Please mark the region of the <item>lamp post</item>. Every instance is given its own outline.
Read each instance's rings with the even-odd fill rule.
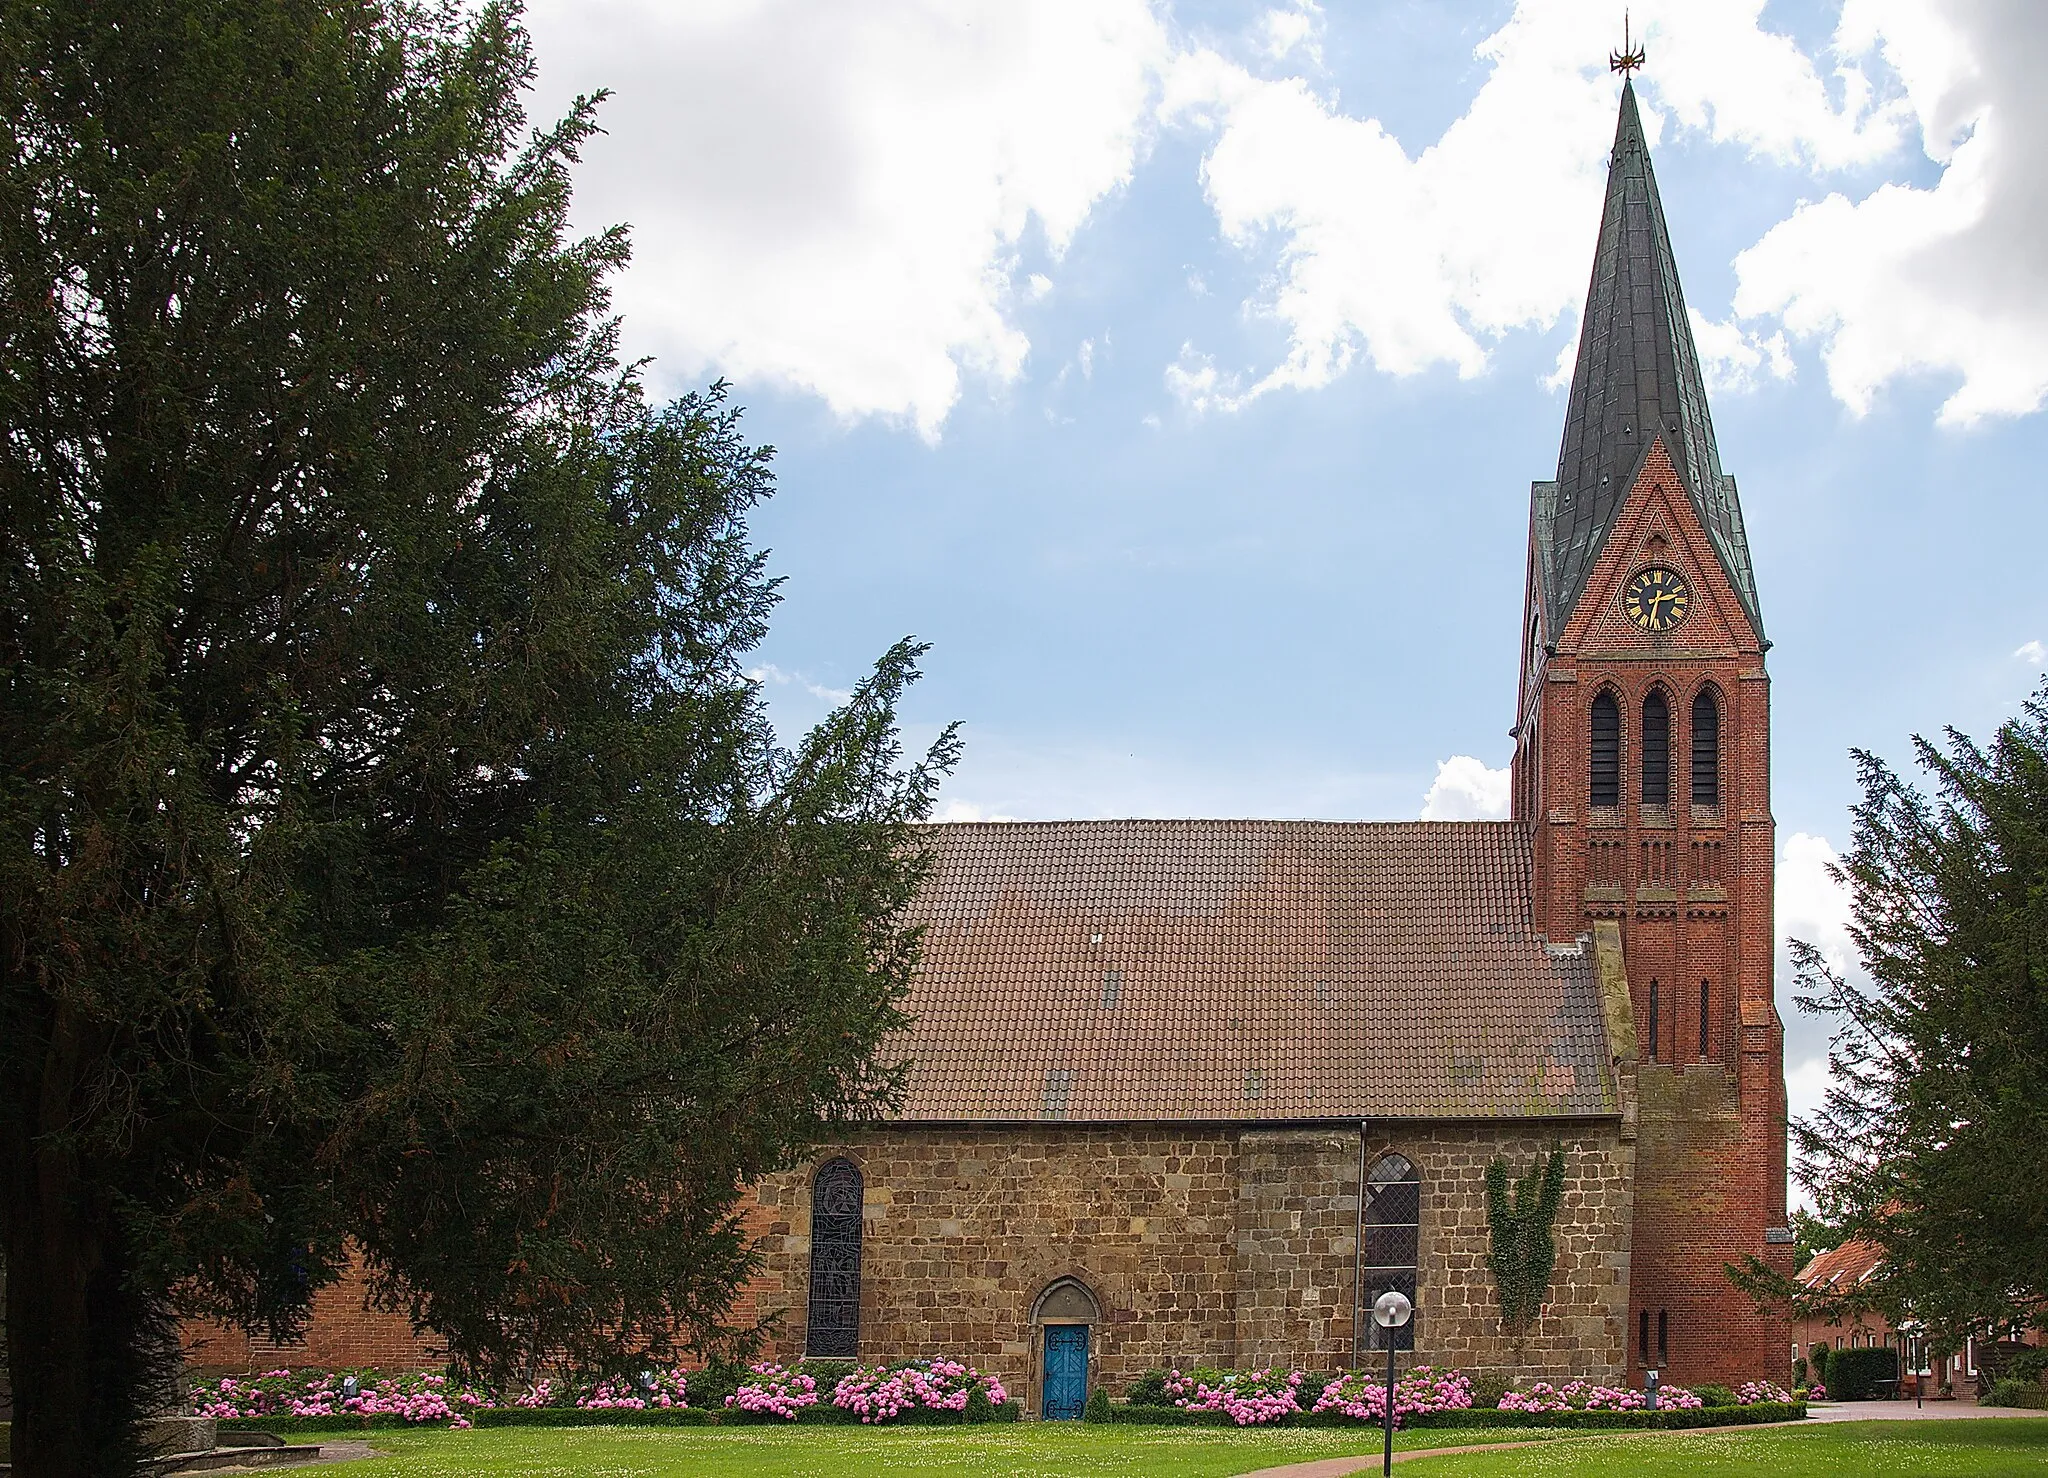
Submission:
[[[1388,1290],[1376,1299],[1372,1312],[1374,1321],[1384,1333],[1387,1352],[1387,1368],[1385,1388],[1383,1478],[1390,1478],[1395,1418],[1394,1410],[1395,1390],[1395,1342],[1393,1331],[1407,1325],[1412,1315],[1412,1304],[1408,1297],[1398,1291]]]

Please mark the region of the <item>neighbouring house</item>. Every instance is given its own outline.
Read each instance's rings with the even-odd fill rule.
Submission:
[[[1896,1327],[1885,1315],[1871,1310],[1830,1320],[1808,1317],[1794,1320],[1791,1356],[1811,1360],[1815,1348],[1887,1347],[1898,1351],[1902,1393],[1911,1394],[1924,1385],[1923,1396],[1931,1397],[1944,1388],[1957,1391],[1972,1385],[1981,1393],[2002,1367],[2002,1355],[2031,1342],[2022,1334],[2010,1332],[1982,1337],[1966,1336],[1963,1346],[1938,1363],[1925,1333],[1906,1320],[1904,1328]],[[1795,1275],[1798,1282],[1817,1295],[1842,1298],[1875,1276],[1883,1263],[1881,1248],[1859,1237],[1813,1256]]]

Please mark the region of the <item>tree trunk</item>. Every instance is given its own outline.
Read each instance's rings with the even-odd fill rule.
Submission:
[[[78,1063],[88,1055],[82,1023],[67,1009],[54,1012],[39,1082],[12,1085],[18,1095],[3,1144],[6,1257],[6,1332],[12,1393],[11,1461],[17,1478],[86,1478],[135,1472],[136,1333],[133,1294],[126,1286],[114,1222],[65,1133],[74,1121]]]
[[[79,1178],[57,1162],[71,1157],[47,1148],[9,1155],[29,1173],[10,1177],[7,1234],[7,1338],[14,1407],[11,1441],[13,1470],[22,1478],[84,1478],[93,1471],[91,1454],[105,1434],[92,1432],[90,1292],[98,1256],[95,1235],[79,1212]]]

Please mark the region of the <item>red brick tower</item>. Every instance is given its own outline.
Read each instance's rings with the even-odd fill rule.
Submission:
[[[1637,1037],[1633,1080],[1638,1148],[1631,1265],[1630,1366],[1661,1369],[1675,1383],[1785,1376],[1789,1333],[1730,1287],[1722,1267],[1754,1253],[1791,1272],[1787,1219],[1782,1030],[1772,999],[1774,833],[1769,798],[1769,701],[1761,617],[1734,478],[1722,473],[1695,348],[1631,85],[1625,85],[1556,480],[1534,484],[1513,781],[1514,816],[1534,826],[1536,926],[1563,944],[1614,920],[1621,938]]]

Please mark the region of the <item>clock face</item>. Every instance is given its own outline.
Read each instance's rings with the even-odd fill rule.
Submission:
[[[1683,578],[1675,570],[1655,565],[1637,572],[1626,585],[1622,598],[1623,610],[1630,621],[1642,630],[1653,632],[1667,631],[1684,622],[1689,612],[1690,592]]]

